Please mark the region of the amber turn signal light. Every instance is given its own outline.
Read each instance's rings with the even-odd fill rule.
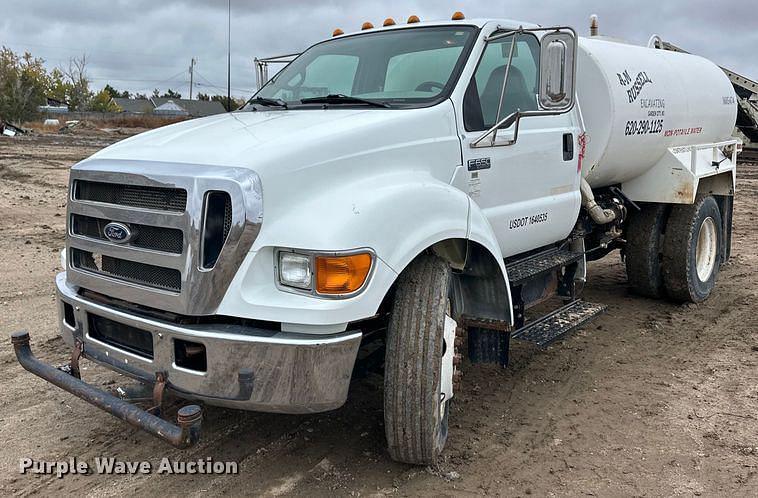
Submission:
[[[348,294],[359,290],[364,284],[371,268],[372,258],[369,253],[359,253],[354,255],[336,256],[319,256],[315,257],[316,277],[316,291],[320,294]]]

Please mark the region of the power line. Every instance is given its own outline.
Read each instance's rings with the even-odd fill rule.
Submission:
[[[205,84],[198,82],[194,84],[198,86],[202,86],[211,87],[219,90],[223,90],[227,89],[212,82],[196,69],[195,70],[195,74],[200,78],[205,81]],[[246,89],[231,87],[231,89],[236,91],[243,92],[251,92],[251,89]]]
[[[109,81],[132,82],[166,82],[170,81],[177,82],[183,82],[186,80],[183,78],[169,79],[165,80],[157,79],[129,79],[113,77],[89,77],[88,75],[87,79],[97,81]]]
[[[179,84],[186,82],[186,69],[184,69],[165,79],[157,78],[122,78],[114,76],[91,76],[87,78],[92,81],[130,83],[149,83],[152,85],[134,91],[131,93],[139,93],[151,90],[166,83]],[[195,66],[194,70],[191,74],[190,79],[195,75],[205,81],[205,84],[195,81],[194,85],[208,88],[212,88],[221,93],[225,90],[228,92],[232,90],[246,94],[252,93],[251,89],[246,89],[228,86],[225,88],[212,82],[200,73]],[[48,45],[44,44],[31,44],[15,41],[17,42],[5,42],[9,45],[24,45],[63,50],[83,50],[70,47]],[[98,53],[103,54],[107,53],[155,57],[165,57],[155,54],[144,54],[128,52],[110,51],[105,50],[87,51],[89,53]],[[137,65],[144,66],[170,68],[176,68],[176,66],[161,64],[150,64],[140,63]],[[238,70],[250,70],[239,66],[233,66]],[[88,62],[97,62],[97,59],[92,59],[88,57]],[[107,62],[114,62],[110,58]]]
[[[113,58],[92,58],[89,54],[104,54],[109,53],[113,54],[130,56],[158,57],[163,60],[176,58],[183,56],[169,55],[145,54],[116,51],[93,50],[69,47],[38,44],[25,44],[24,42],[2,41],[7,46],[32,46],[43,47],[55,50],[65,51],[64,55],[60,56],[51,56],[47,55],[43,52],[36,52],[31,55],[42,57],[47,63],[52,59],[57,59],[61,64],[65,62],[61,57],[71,58],[71,53],[82,54],[87,55],[87,61],[101,64],[114,63]],[[144,66],[162,68],[172,68],[176,67],[175,65],[138,62],[134,64],[141,67]],[[250,67],[233,65],[234,69],[240,71],[249,71]]]
[[[170,81],[174,82],[179,81],[184,81],[184,79],[180,80],[177,80],[178,77],[184,75],[185,70],[183,70],[178,73],[164,80],[158,81],[154,86],[154,88],[162,84]],[[140,92],[149,90],[151,88],[147,87],[149,88],[138,89],[140,90],[135,90],[134,93],[140,93]]]
[[[95,50],[73,47],[69,47],[58,45],[54,45],[31,43],[20,41],[9,41],[7,40],[3,43],[34,47],[38,47],[56,49],[62,49],[71,51],[91,53],[110,54],[135,56],[148,57],[156,57],[164,59],[168,56],[167,55],[161,54],[151,54],[128,51],[116,51],[99,49]]]

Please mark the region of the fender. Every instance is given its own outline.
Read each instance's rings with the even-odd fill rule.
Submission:
[[[406,173],[391,172],[358,179],[352,182],[336,184],[316,195],[312,192],[300,201],[277,213],[276,222],[267,226],[264,219],[263,227],[252,250],[269,245],[314,250],[337,251],[368,247],[396,273],[400,273],[415,256],[438,241],[450,238],[466,238],[468,221],[468,196],[424,171]]]
[[[373,316],[397,277],[415,257],[438,242],[450,239],[469,239],[486,248],[497,262],[501,278],[507,289],[507,279],[500,250],[487,220],[466,194],[423,171],[401,173],[394,171],[335,185],[321,194],[310,193],[294,203],[271,224],[265,222],[251,252],[232,283],[218,313],[282,322],[320,325],[343,324]],[[275,287],[273,271],[273,255],[275,247],[323,251],[338,251],[369,247],[376,255],[375,267],[368,285],[361,294],[347,299],[324,299],[281,291]]]
[[[502,278],[507,298],[507,319],[512,327],[514,316],[512,306],[512,297],[507,272],[501,250],[493,230],[489,222],[482,211],[476,203],[469,198],[469,210],[468,229],[467,239],[477,243],[485,248],[494,258],[500,271],[500,277]]]

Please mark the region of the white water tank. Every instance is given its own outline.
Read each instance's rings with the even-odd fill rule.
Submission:
[[[594,188],[628,181],[644,173],[654,166],[670,147],[717,142],[731,138],[737,115],[737,102],[734,90],[728,78],[718,66],[706,59],[693,55],[644,47],[598,38],[580,38],[577,65],[577,97],[586,131],[586,149],[582,167],[583,175]]]

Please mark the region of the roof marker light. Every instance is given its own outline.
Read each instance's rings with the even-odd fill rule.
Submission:
[[[396,25],[396,23],[393,18],[388,18],[384,20],[383,25],[384,27]]]
[[[421,22],[418,16],[416,15],[412,15],[408,18],[407,22],[408,24]]]
[[[457,11],[455,12],[454,12],[451,18],[451,20],[464,20],[465,18],[464,14],[462,12],[458,11]]]
[[[372,23],[367,21],[363,23],[361,29],[364,30],[373,29],[374,27]]]
[[[332,36],[334,37],[339,36],[344,34],[344,31],[339,28],[337,28],[333,31]]]

